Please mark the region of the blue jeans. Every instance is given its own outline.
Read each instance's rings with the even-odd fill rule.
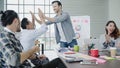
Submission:
[[[75,46],[73,45],[78,45],[77,42],[77,41],[78,40],[74,39],[69,43],[60,41],[60,47],[63,48],[67,48],[68,46],[73,47]]]

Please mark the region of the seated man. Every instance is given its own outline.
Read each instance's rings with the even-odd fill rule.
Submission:
[[[22,51],[26,51],[31,47],[35,45],[36,45],[35,42],[36,39],[40,36],[48,30],[46,29],[48,29],[46,25],[44,24],[44,19],[41,19],[41,20],[43,23],[42,23],[40,28],[36,29],[34,28],[35,24],[34,17],[33,19],[33,14],[31,11],[32,18],[32,22],[27,19],[28,18],[23,18],[21,22],[21,28],[22,28],[21,32],[17,32],[16,35],[16,36],[20,41],[20,42],[22,45],[24,50]],[[42,55],[38,56],[35,54],[34,53],[32,57],[30,57],[30,58],[33,64],[37,66],[40,66],[41,64],[45,64],[49,62],[48,58],[46,57],[44,56],[46,55]]]
[[[27,62],[25,63],[30,63],[26,61],[28,59],[35,53],[39,51],[39,47],[38,46],[34,46],[30,49],[24,52],[22,52],[23,48],[21,44],[17,38],[15,36],[15,32],[20,31],[20,23],[19,18],[16,12],[12,10],[7,10],[7,11],[0,13],[2,14],[1,18],[2,24],[5,28],[4,29],[1,33],[0,31],[0,68],[26,68],[24,67],[28,68],[32,68],[31,66],[27,64],[28,65],[24,65],[25,61]],[[59,58],[56,59],[44,65],[41,65],[40,67],[36,67],[36,68],[40,68],[41,67],[42,68],[66,68],[66,67]]]
[[[47,29],[46,23],[45,25],[43,20],[43,24],[42,22],[41,27],[36,29],[37,28],[33,28],[35,27],[35,22],[33,16],[33,15],[31,12],[32,18],[32,22],[27,19],[28,18],[23,18],[21,22],[21,28],[22,28],[21,32],[17,33],[16,34],[16,35],[20,41],[24,49],[24,51],[28,50],[30,46],[31,47],[35,45],[35,43],[34,43],[37,38],[46,32],[48,28]]]

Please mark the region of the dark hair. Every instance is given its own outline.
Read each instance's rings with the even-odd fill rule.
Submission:
[[[62,5],[60,1],[53,1],[52,4],[57,3],[59,7],[60,5],[62,8]]]
[[[5,12],[1,11],[0,14],[2,14],[1,19],[2,25],[6,27],[7,25],[11,25],[13,21],[15,18],[19,18],[16,12],[12,10],[6,10]]]
[[[108,21],[106,25],[107,26],[111,23],[113,23],[115,27],[115,29],[110,35],[112,38],[113,36],[115,40],[116,39],[120,36],[119,34],[119,30],[118,27],[117,27],[115,22],[113,21]],[[108,34],[108,30],[106,28],[105,31],[106,29],[106,34]]]
[[[2,11],[0,11],[0,14],[4,14],[4,12]]]
[[[28,27],[26,27],[29,23],[27,18],[23,18],[21,22],[21,25],[22,29],[26,29]]]

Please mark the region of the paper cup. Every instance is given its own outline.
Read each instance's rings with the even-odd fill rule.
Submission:
[[[116,49],[118,48],[114,47],[110,47],[110,53],[111,57],[115,57],[116,55],[116,51],[117,53]]]

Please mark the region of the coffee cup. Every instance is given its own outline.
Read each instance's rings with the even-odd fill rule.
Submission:
[[[79,46],[78,45],[74,45],[74,50],[75,52],[79,52]]]
[[[114,47],[110,47],[110,55],[111,57],[115,57],[116,55],[116,51],[117,53],[116,49],[118,48]]]

